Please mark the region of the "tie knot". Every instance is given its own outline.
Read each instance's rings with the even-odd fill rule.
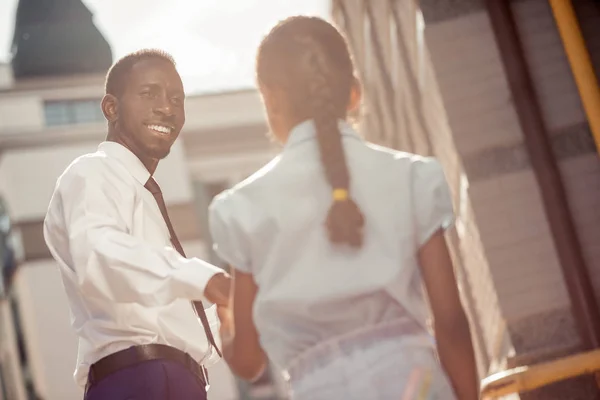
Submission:
[[[148,190],[154,195],[155,194],[160,194],[161,192],[161,190],[158,184],[151,175],[148,180],[144,186]]]

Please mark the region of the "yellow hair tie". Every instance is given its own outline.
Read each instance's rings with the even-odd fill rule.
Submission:
[[[348,191],[345,189],[338,188],[333,190],[332,194],[334,201],[338,202],[345,201],[348,199],[349,195]]]

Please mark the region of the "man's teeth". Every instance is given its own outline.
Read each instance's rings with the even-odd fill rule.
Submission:
[[[166,134],[170,134],[171,132],[171,128],[165,126],[155,125],[149,125],[148,127],[151,129],[160,133]]]

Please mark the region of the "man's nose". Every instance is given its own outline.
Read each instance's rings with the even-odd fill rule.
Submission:
[[[169,100],[163,96],[159,99],[158,98],[154,108],[154,112],[161,115],[166,116],[172,116],[174,112],[173,111],[173,106]]]

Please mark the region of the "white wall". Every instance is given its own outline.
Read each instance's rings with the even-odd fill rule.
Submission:
[[[0,134],[7,133],[33,131],[42,129],[44,121],[42,103],[39,98],[32,96],[13,96],[5,98],[0,98]]]
[[[207,96],[194,96],[186,98],[186,122],[185,129],[190,131],[240,126],[250,126],[264,123],[264,115],[263,106],[258,92],[254,90],[236,92],[219,94]]]
[[[77,344],[76,336],[70,325],[70,313],[58,270],[53,260],[26,263],[21,268],[15,283],[21,321],[29,360],[34,383],[39,395],[46,400],[73,400],[83,398],[82,391],[74,382],[73,375],[76,358]]]
[[[67,145],[52,147],[40,147],[15,150],[4,153],[0,159],[0,193],[5,199],[9,205],[11,216],[14,221],[40,219],[44,216],[57,179],[66,167],[78,156],[94,150],[96,146],[92,143],[85,145]]]
[[[36,220],[44,217],[57,179],[64,170],[75,158],[86,153],[95,151],[97,147],[97,142],[89,142],[85,144],[66,145],[47,147],[26,148],[7,152],[0,157],[0,193],[6,200],[9,205],[12,218],[16,221],[27,220]],[[160,165],[157,171],[157,181],[161,184],[167,204],[191,201],[193,195],[191,190],[189,173],[183,153],[182,142],[178,142],[173,147],[171,153]]]
[[[14,81],[12,71],[10,64],[6,63],[0,63],[0,89],[3,89],[8,88],[12,86]]]

